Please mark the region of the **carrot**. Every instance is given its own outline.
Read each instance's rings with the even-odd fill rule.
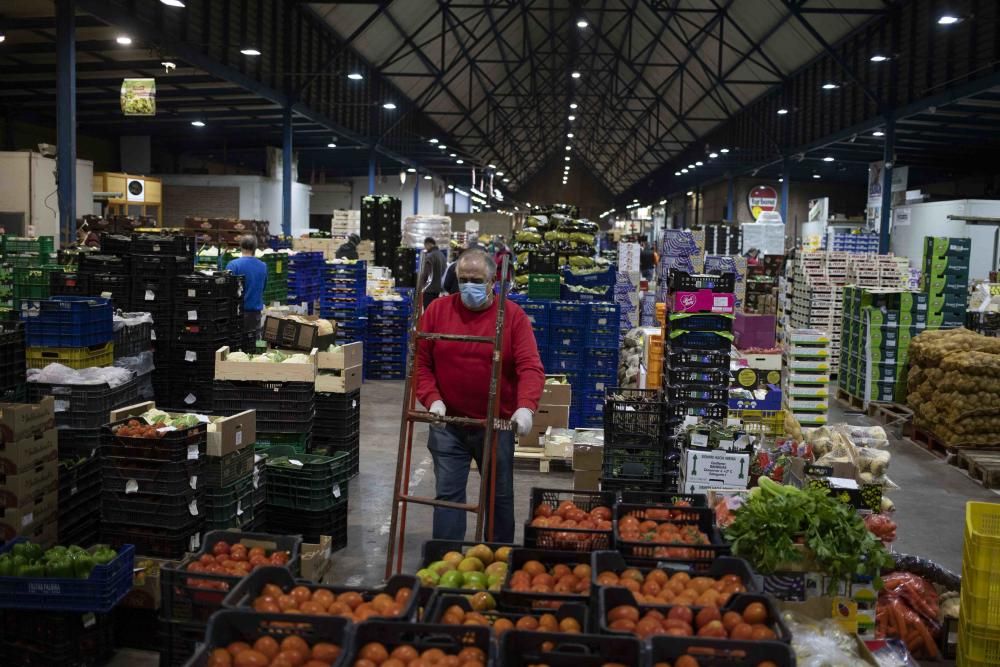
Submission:
[[[901,609],[901,605],[898,600],[893,600],[890,607],[896,620],[897,628],[897,636],[903,639],[906,635],[908,626],[907,626]]]
[[[921,623],[915,623],[916,627],[922,638],[929,657],[935,659],[938,655],[938,649],[932,637],[926,627]]]

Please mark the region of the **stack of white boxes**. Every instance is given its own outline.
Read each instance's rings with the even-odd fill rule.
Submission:
[[[360,234],[361,214],[361,210],[334,210],[331,225],[331,235],[337,238],[341,237],[345,238],[351,234]]]
[[[799,423],[805,427],[816,427],[827,423],[829,406],[829,388],[831,368],[833,358],[830,335],[825,331],[812,329],[792,329],[786,332],[783,389],[785,400],[785,409],[790,411]]]
[[[843,298],[843,287],[847,281],[849,254],[842,252],[821,252],[804,253],[796,259],[793,272],[791,315],[788,322],[792,328],[824,330],[830,338],[831,357],[829,373],[836,373],[839,360]]]
[[[519,449],[537,449],[543,447],[543,437],[549,427],[560,428],[568,428],[570,404],[571,406],[572,388],[568,383],[561,383],[546,382],[543,388],[543,394],[540,400],[538,408],[533,418],[532,431],[523,436],[518,436],[517,445]],[[566,376],[557,376],[564,382]]]

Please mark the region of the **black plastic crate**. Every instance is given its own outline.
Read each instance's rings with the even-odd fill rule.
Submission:
[[[0,324],[0,391],[5,391],[24,384],[26,371],[24,326],[19,322]]]
[[[158,636],[160,645],[160,667],[184,667],[195,653],[204,640],[206,627],[203,623],[192,623],[160,619]]]
[[[693,401],[708,402],[724,402],[728,400],[729,394],[728,386],[716,387],[692,384],[670,386],[666,388],[668,402],[668,414],[675,415],[676,411],[671,404]]]
[[[194,263],[193,256],[159,255],[150,255],[132,254],[131,259],[131,268],[133,277],[148,276],[174,277],[194,273]]]
[[[101,459],[98,452],[95,451],[84,455],[64,458],[60,457],[58,474],[59,478],[58,485],[60,504],[81,492],[87,490],[96,485],[101,486]]]
[[[732,335],[724,332],[700,331],[690,331],[675,329],[670,334],[670,348],[683,348],[698,351],[721,352],[728,353],[732,345]]]
[[[96,667],[110,660],[115,651],[114,624],[109,614],[86,614],[66,612],[40,612],[24,610],[3,610],[0,614],[0,664],[22,667]]]
[[[730,382],[730,374],[728,369],[714,369],[691,367],[682,367],[674,368],[666,367],[664,375],[665,385],[689,384],[710,385],[729,387]]]
[[[131,251],[131,237],[127,235],[103,233],[99,236],[101,252],[108,255],[128,255]]]
[[[230,485],[239,479],[252,474],[254,467],[254,448],[251,444],[240,449],[220,457],[214,456],[203,457],[204,465],[201,478],[207,487],[221,487]]]
[[[696,291],[707,289],[717,293],[733,293],[735,289],[736,276],[732,273],[725,273],[720,275],[710,274],[691,274],[681,270],[673,269],[669,272],[668,284],[670,292],[681,291]]]
[[[128,275],[130,264],[128,258],[107,254],[95,254],[89,253],[80,255],[78,267],[78,272],[82,274],[110,274],[120,276]]]
[[[616,664],[637,666],[645,664],[642,645],[637,639],[633,638],[602,635],[580,634],[569,635],[558,633],[530,632],[514,630],[506,633],[500,639],[500,663],[506,667],[530,667],[534,665],[543,664],[553,667],[602,667],[612,661]]]
[[[663,396],[659,389],[628,389],[612,387],[605,390],[604,423],[606,446],[635,448],[652,447],[658,446],[663,418]]]
[[[350,650],[342,664],[349,665],[353,664],[363,647],[369,643],[376,642],[383,644],[390,653],[398,646],[405,645],[413,646],[418,652],[433,648],[440,649],[447,655],[456,655],[464,649],[472,647],[480,649],[483,654],[483,664],[490,665],[495,664],[493,657],[492,635],[490,629],[482,626],[456,626],[436,624],[412,623],[396,623],[389,621],[368,621],[356,626]]]
[[[667,370],[696,368],[722,371],[728,373],[731,359],[728,349],[723,352],[718,352],[690,349],[685,349],[679,345],[671,343],[667,349],[665,366]]]
[[[55,296],[86,296],[91,294],[90,286],[89,275],[80,273],[55,271],[49,274],[50,281],[49,290],[50,295]]]
[[[121,309],[129,308],[131,304],[131,282],[128,276],[102,272],[89,275],[90,294],[96,296],[103,296],[110,298],[115,307]]]
[[[588,616],[588,609],[586,605],[574,603],[567,603],[554,610],[535,610],[515,612],[492,610],[481,612],[492,624],[498,619],[504,618],[514,623],[523,616],[532,616],[536,618],[549,612],[559,621],[569,618],[576,620],[583,633],[587,630],[589,621]],[[441,593],[433,596],[429,607],[424,611],[423,620],[428,623],[444,623],[443,618],[448,610],[454,606],[460,607],[466,613],[474,611],[468,596],[452,593]]]
[[[673,518],[667,519],[655,518],[663,515],[654,512],[663,512],[666,508],[651,508],[647,506],[619,503],[615,509],[615,535],[616,547],[629,564],[636,565],[645,564],[653,566],[660,562],[667,563],[688,563],[692,569],[700,572],[709,569],[713,560],[717,557],[730,554],[730,547],[722,538],[714,523],[714,513],[711,508],[689,507],[681,507],[669,508]],[[690,526],[703,533],[708,540],[708,544],[672,543],[656,543],[642,540],[638,541],[623,539],[620,527],[623,519],[630,514],[640,521],[652,520],[658,524],[669,523],[681,526]]]
[[[183,527],[176,529],[167,529],[155,527],[101,524],[101,538],[117,549],[127,544],[133,544],[137,552],[148,557],[176,560],[182,558],[188,552],[197,550],[205,517],[197,517]]]
[[[679,402],[666,404],[665,414],[668,421],[678,421],[687,416],[693,416],[711,420],[724,420],[728,414],[728,403],[699,401],[686,397]]]
[[[681,329],[689,331],[708,331],[731,332],[734,324],[734,319],[733,315],[706,313],[681,313],[671,312],[668,316],[668,328],[673,329]]]
[[[631,480],[638,483],[643,482],[656,482],[662,479],[664,471],[664,452],[658,438],[656,446],[651,446],[634,448],[609,446],[606,440],[602,469],[602,476],[606,479],[618,478]]]
[[[672,506],[680,504],[685,504],[695,507],[708,507],[707,497],[703,494],[682,494],[666,491],[644,490],[623,490],[618,493],[618,502],[622,503],[639,505],[643,504]]]
[[[118,321],[114,333],[114,353],[116,359],[121,358],[135,356],[152,349],[152,334],[153,326],[151,322],[147,321],[131,324],[125,324]],[[129,313],[123,313],[125,317],[137,314]]]
[[[573,602],[586,603],[590,594],[590,580],[587,581],[587,589],[578,593],[568,593],[515,591],[509,586],[514,573],[522,568],[525,563],[532,560],[541,562],[549,573],[556,564],[564,564],[572,569],[577,565],[585,565],[590,568],[590,552],[581,552],[516,548],[511,553],[508,562],[508,571],[501,589],[502,598],[512,607],[530,609],[557,608],[561,603]]]
[[[168,463],[158,460],[104,456],[102,463],[102,476],[104,488],[108,491],[119,493],[135,493],[159,495],[184,494],[193,490],[200,490],[206,487],[202,474],[204,467],[202,460],[190,460],[174,463]]]
[[[88,457],[96,455],[101,451],[101,446],[103,441],[101,429],[81,429],[59,428],[57,432],[59,459]]]
[[[559,269],[558,262],[558,255],[553,251],[536,250],[534,251],[528,251],[528,274],[557,274]]]
[[[203,493],[189,489],[187,492],[175,495],[159,495],[117,492],[106,490],[101,495],[101,511],[102,523],[111,525],[118,524],[132,526],[160,527],[170,530],[177,530],[188,524],[191,519],[204,516]]]
[[[152,255],[193,256],[195,252],[195,238],[191,236],[171,235],[136,234],[132,236],[130,252],[133,255]]]
[[[376,616],[382,620],[410,622],[416,619],[418,608],[417,602],[420,585],[419,579],[414,576],[399,574],[391,576],[382,587],[357,587],[338,585],[323,584],[295,578],[286,568],[269,566],[259,568],[243,579],[229,593],[222,602],[225,609],[252,609],[254,600],[261,595],[266,584],[275,584],[286,593],[296,586],[306,586],[310,591],[327,590],[337,595],[349,592],[356,592],[361,594],[363,601],[368,602],[378,594],[387,594],[395,599],[401,589],[410,589],[411,593],[399,616]]]
[[[240,298],[242,294],[242,278],[228,272],[216,272],[214,273],[197,273],[179,276],[175,282],[175,289],[178,297],[187,299]]]
[[[528,517],[524,529],[524,547],[542,549],[550,549],[588,552],[599,549],[607,549],[613,547],[613,531],[610,522],[616,494],[610,492],[539,488],[535,487],[531,491],[531,499]],[[554,513],[564,501],[572,501],[577,508],[587,513],[598,507],[607,508],[609,526],[607,530],[554,527],[548,528],[532,526],[536,510],[543,504],[547,504]]]
[[[290,532],[301,535],[303,540],[312,543],[318,543],[321,536],[331,536],[331,551],[337,551],[347,546],[347,538],[348,498],[345,492],[335,506],[328,510],[315,511],[283,508],[270,505],[265,502],[266,514],[265,523],[270,531]]]
[[[242,381],[217,380],[214,387],[217,410],[233,414],[250,409],[279,412],[297,417],[308,414],[310,419],[314,407],[315,387],[314,383],[306,382]]]
[[[131,421],[140,422],[136,417],[128,417],[107,424],[103,431],[108,445],[103,454],[109,456],[127,458],[137,458],[167,462],[181,462],[198,459],[205,455],[207,432],[207,424],[201,423],[178,429],[161,431],[162,436],[155,438],[145,438],[122,434],[123,429],[128,429]]]
[[[794,652],[788,645],[773,641],[738,641],[715,639],[659,636],[651,638],[647,654],[650,665],[665,662],[672,663],[682,656],[688,655],[696,658],[700,667],[750,667],[766,663],[772,664],[776,667],[795,667],[796,661]]]
[[[591,554],[592,586],[598,586],[598,578],[601,573],[611,572],[617,575],[628,569],[637,569],[644,576],[654,569],[661,569],[670,576],[679,572],[687,573],[688,569],[682,565],[675,567],[645,567],[635,568],[627,563],[624,557],[618,551],[596,551]],[[747,561],[740,558],[728,556],[723,556],[716,559],[708,570],[699,575],[717,579],[729,575],[737,575],[741,580],[746,592],[755,593],[762,593],[761,588],[757,585],[753,570]]]
[[[135,377],[125,383],[113,388],[107,385],[70,385],[32,382],[27,384],[30,402],[37,402],[45,396],[54,396],[56,403],[55,420],[57,426],[78,429],[96,429],[107,423],[108,415],[112,410],[134,404],[138,398],[139,379]]]

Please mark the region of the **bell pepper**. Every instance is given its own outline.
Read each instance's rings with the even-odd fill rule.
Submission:
[[[45,576],[51,578],[73,578],[75,575],[75,566],[73,561],[67,557],[51,559],[45,566]]]
[[[98,546],[92,555],[95,564],[99,564],[104,565],[109,563],[117,557],[117,552],[109,547],[105,546]]]
[[[88,579],[95,565],[95,561],[93,557],[88,554],[78,554],[71,560],[72,568],[72,576],[81,579]]]
[[[27,558],[30,543],[26,542],[21,542],[13,545],[11,552],[14,556],[19,556]]]
[[[15,565],[12,557],[10,557],[4,553],[4,557],[0,557],[0,577],[14,576],[15,569]]]
[[[46,576],[46,567],[41,561],[32,561],[20,567],[19,576],[31,578],[42,578]]]

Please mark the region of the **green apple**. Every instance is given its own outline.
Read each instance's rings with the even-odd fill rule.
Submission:
[[[482,561],[474,557],[465,557],[458,565],[458,570],[462,572],[473,572],[471,571],[482,572],[484,569],[484,565]]]
[[[463,574],[455,570],[450,570],[441,576],[438,585],[445,588],[463,588]]]
[[[479,581],[467,583],[460,587],[466,590],[485,591],[486,587],[485,582]]]
[[[492,590],[493,585],[502,584],[505,578],[505,575],[497,575],[487,575],[487,586]]]
[[[494,558],[493,552],[489,547],[484,544],[478,544],[469,550],[466,554],[467,557],[474,557],[479,559],[484,565],[488,565],[493,562]]]
[[[444,561],[435,561],[429,565],[427,569],[432,570],[440,576],[444,575],[446,573],[455,569],[454,565],[448,562]]]
[[[488,581],[487,577],[484,573],[478,572],[466,572],[463,576],[463,587],[469,588],[473,586],[486,588]]]
[[[433,587],[437,586],[440,578],[434,571],[425,568],[417,571],[415,576],[419,579],[423,585]]]

